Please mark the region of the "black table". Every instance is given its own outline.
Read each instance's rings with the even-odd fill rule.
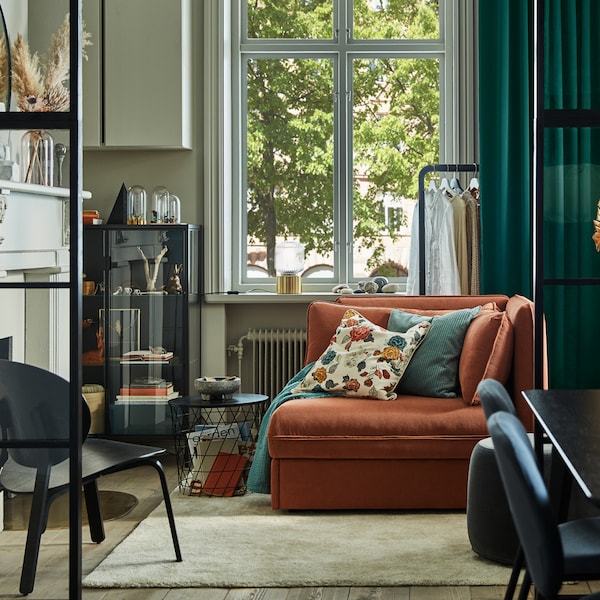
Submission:
[[[600,390],[529,390],[521,393],[534,413],[537,423],[549,439],[573,478],[590,501],[600,507]],[[538,428],[536,434],[538,445],[540,433]]]

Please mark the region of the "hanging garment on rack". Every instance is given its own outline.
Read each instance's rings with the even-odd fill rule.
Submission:
[[[460,287],[454,239],[454,218],[452,206],[442,189],[427,189],[424,194],[425,214],[425,249],[426,283],[425,295],[460,295]],[[411,295],[419,295],[419,213],[420,207],[417,203],[413,216],[411,231],[411,245],[406,294]]]
[[[462,195],[465,206],[466,224],[468,248],[469,282],[469,288],[467,293],[474,295],[480,294],[480,266],[481,260],[480,255],[481,251],[480,246],[481,239],[480,228],[480,216],[479,203],[473,196],[470,190],[466,190]]]
[[[452,206],[454,221],[454,239],[458,272],[460,284],[460,293],[464,295],[469,294],[469,268],[468,237],[466,217],[466,207],[462,194],[454,194],[449,200]]]

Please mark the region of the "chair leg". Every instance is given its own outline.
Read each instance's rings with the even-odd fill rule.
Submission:
[[[48,489],[51,467],[48,463],[46,467],[38,469],[35,482],[24,555],[19,589],[22,595],[29,595],[33,590],[38,560],[41,537],[46,528],[49,508],[49,496]]]
[[[105,533],[99,498],[97,480],[94,480],[87,483],[83,486],[84,495],[88,517],[91,539],[96,543],[101,543],[105,538]]]
[[[504,600],[513,600],[519,576],[523,566],[524,561],[524,557],[522,549],[520,545],[519,545],[513,564],[511,574],[505,593]]]
[[[167,512],[172,538],[177,562],[182,562],[182,557],[178,537],[175,524],[168,486],[164,469],[161,463],[158,459],[153,459],[150,463],[158,472],[161,483],[165,505]]]
[[[528,596],[530,589],[532,581],[530,575],[526,569],[524,576],[520,591],[519,593],[518,600],[526,600]]]

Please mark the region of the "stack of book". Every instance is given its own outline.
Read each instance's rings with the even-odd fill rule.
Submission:
[[[125,387],[121,387],[117,400],[156,402],[165,402],[173,398],[179,397],[179,393],[174,390],[173,383],[165,380],[149,380],[138,383],[135,382]]]

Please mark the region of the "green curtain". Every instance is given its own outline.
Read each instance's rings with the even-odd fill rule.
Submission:
[[[531,2],[520,0],[479,0],[479,107],[481,217],[482,247],[481,288],[483,293],[521,294],[531,297],[531,268],[530,167],[532,146],[531,135],[531,60]]]
[[[532,96],[531,26],[532,20],[532,3],[504,0],[480,0],[480,118],[482,217],[482,289],[487,292],[521,293],[530,297],[531,283],[531,228],[530,211]],[[546,278],[600,278],[600,255],[596,251],[592,237],[597,202],[600,197],[600,129],[546,129],[544,144],[544,261]],[[545,0],[544,97],[545,107],[551,109],[600,108],[600,39],[595,30],[600,21],[600,3],[596,0]],[[550,386],[569,388],[600,387],[600,371],[595,364],[600,329],[594,312],[600,304],[600,285],[545,285],[544,290],[544,310],[547,322]]]

